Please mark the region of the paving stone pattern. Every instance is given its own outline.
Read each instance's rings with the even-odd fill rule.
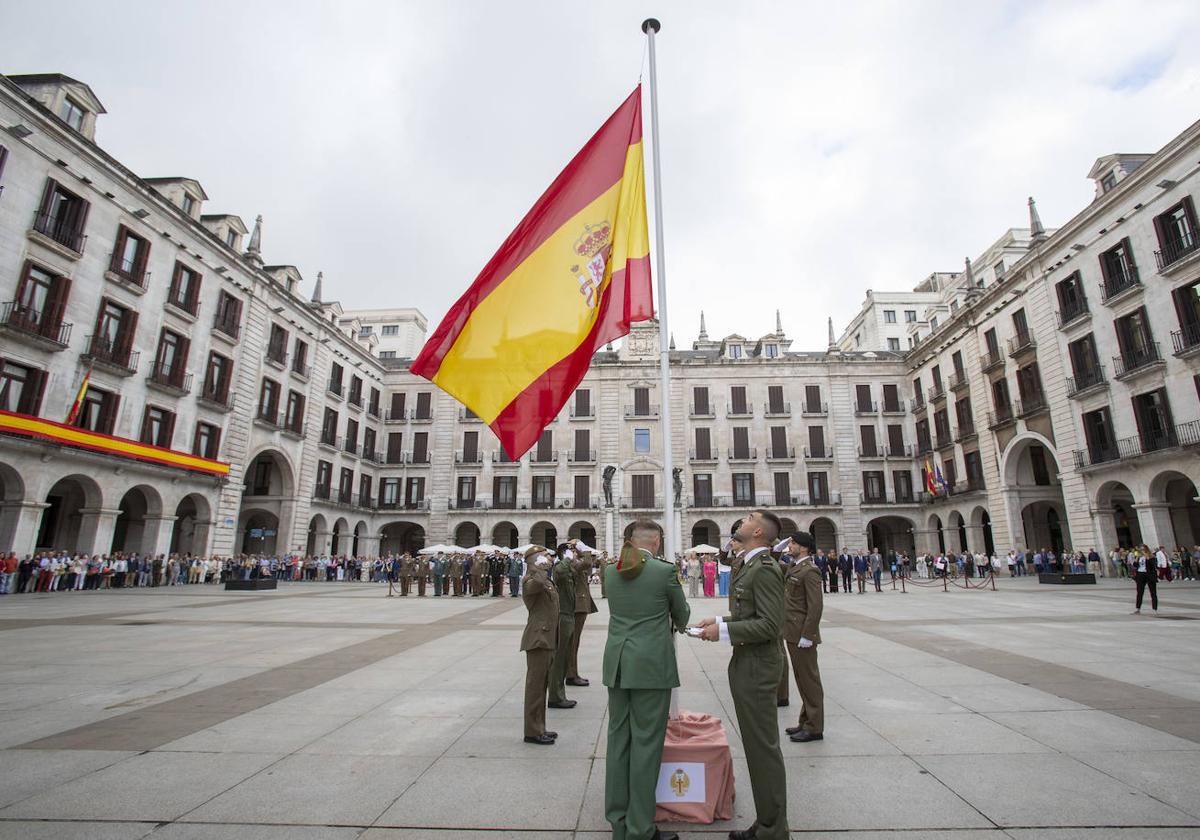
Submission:
[[[521,742],[524,608],[512,598],[387,598],[379,585],[300,583],[269,593],[232,594],[210,587],[0,597],[0,838],[207,840],[400,840],[450,838],[549,840],[609,837],[603,814],[606,703],[599,677],[607,615],[604,601],[587,623],[580,654],[588,688],[568,688],[577,709],[548,712],[560,742],[550,749]],[[1131,585],[1107,580],[1094,587],[1044,587],[1027,579],[1000,580],[998,591],[928,590],[841,595],[827,600],[820,660],[826,691],[826,740],[804,745],[783,741],[794,836],[844,840],[1182,840],[1200,837],[1200,583],[1182,582],[1161,586],[1162,616],[1131,615]],[[733,821],[706,826],[669,826],[686,838],[717,838],[754,820],[748,776],[726,676],[729,647],[679,639],[680,706],[719,715],[729,731],[738,794]],[[793,686],[792,706],[776,710],[781,728],[794,723],[799,703]],[[719,600],[692,601],[695,617],[722,612]]]

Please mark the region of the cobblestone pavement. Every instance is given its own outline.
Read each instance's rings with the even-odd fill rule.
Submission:
[[[268,593],[227,593],[217,586],[0,597],[0,838],[308,840],[318,838],[381,840],[464,837],[550,840],[608,837],[602,806],[605,751],[605,691],[599,682],[606,618],[605,601],[584,632],[580,666],[593,685],[568,690],[578,707],[548,712],[560,742],[550,749],[521,742],[523,659],[517,648],[525,611],[516,598],[385,598],[385,586],[299,582]],[[1091,587],[1040,586],[1031,579],[999,579],[997,591],[918,589],[827,597],[820,661],[827,698],[826,740],[802,745],[784,741],[793,834],[802,838],[960,840],[1195,839],[1200,832],[1200,583],[1163,584],[1161,615],[1132,615],[1132,585],[1110,580]],[[680,637],[681,707],[719,715],[729,731],[739,794],[731,823],[674,827],[685,838],[715,838],[752,823],[752,801],[725,672],[729,648]],[[717,613],[719,600],[692,599],[694,617]],[[779,709],[780,727],[793,725],[799,707],[793,686],[792,707]]]

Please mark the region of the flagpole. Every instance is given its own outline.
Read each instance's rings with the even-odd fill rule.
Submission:
[[[668,328],[660,156],[660,139],[658,115],[655,36],[662,26],[657,19],[648,18],[640,26],[648,39],[651,116],[656,248],[656,266],[658,293],[660,333],[660,371],[662,440],[663,452],[663,502],[664,558],[674,564],[676,555],[674,492],[669,354],[670,333]]]

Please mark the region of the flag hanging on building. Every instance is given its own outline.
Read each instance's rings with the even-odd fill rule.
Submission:
[[[932,465],[928,457],[926,457],[924,473],[925,477],[926,488],[929,493],[935,497],[938,493],[938,485],[936,482]]]
[[[92,371],[91,365],[86,372],[76,397],[65,421],[66,425],[73,425],[77,419],[85,398],[90,382],[90,378]]]
[[[939,465],[934,465],[936,483],[943,493],[948,493],[949,486],[943,475]]]
[[[587,372],[593,354],[609,342],[628,333],[632,322],[654,317],[642,147],[641,92],[640,84],[550,185],[443,319],[413,363],[411,372],[428,379],[464,404],[491,427],[512,459],[520,458],[538,439],[545,427],[554,419]]]

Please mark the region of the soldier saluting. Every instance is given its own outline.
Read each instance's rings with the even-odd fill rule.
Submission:
[[[541,745],[553,745],[558,734],[545,729],[547,695],[551,662],[558,642],[559,615],[559,595],[549,576],[551,562],[546,548],[534,545],[526,550],[527,571],[522,583],[522,597],[528,613],[520,649],[526,653],[527,668],[524,703],[524,742]]]

